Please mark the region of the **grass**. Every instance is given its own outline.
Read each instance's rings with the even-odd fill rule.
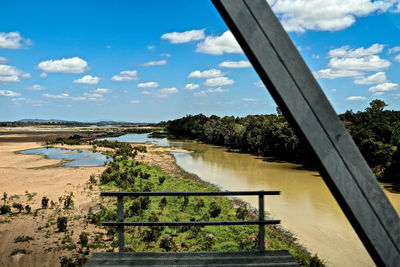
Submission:
[[[141,227],[126,227],[125,238],[126,250],[141,252],[165,251],[169,249],[161,245],[161,240],[167,235],[172,237],[173,244],[170,249],[176,251],[248,251],[257,249],[257,240],[258,226],[207,226],[203,227],[163,227],[159,228]],[[124,197],[124,207],[125,221],[189,221],[193,220],[200,221],[233,221],[238,220],[231,201],[225,197],[190,197],[186,200],[182,197],[172,197],[166,197],[166,204],[160,206],[160,202],[163,197],[151,197],[150,202],[146,208],[139,208],[139,213],[132,212],[131,207],[143,202],[143,197],[136,199]],[[184,192],[189,191],[218,191],[217,189],[198,180],[193,177],[179,178],[163,173],[159,167],[153,167],[143,164],[136,165],[132,160],[113,160],[118,164],[118,168],[114,165],[112,172],[125,173],[141,172],[151,174],[147,180],[139,177],[130,177],[128,184],[125,180],[123,184],[117,179],[101,186],[101,191],[159,191],[163,192],[172,191]],[[272,250],[288,250],[301,265],[307,266],[319,259],[314,257],[287,238],[282,235],[274,228],[266,227],[267,249]],[[102,203],[100,211],[97,215],[101,221],[116,221],[116,198],[102,198]],[[215,201],[221,209],[220,215],[212,219],[210,215],[210,204]],[[160,183],[159,177],[166,176],[164,182]],[[251,220],[253,215],[248,215],[244,220]],[[118,234],[114,233],[114,244]],[[312,266],[322,266],[322,264]],[[109,164],[108,168],[113,167]]]

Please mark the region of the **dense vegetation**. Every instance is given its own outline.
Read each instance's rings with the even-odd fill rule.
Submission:
[[[179,227],[131,227],[126,229],[125,234],[126,249],[133,251],[224,251],[253,250],[257,249],[257,226],[236,226],[226,227],[214,226],[198,227],[183,226]],[[124,212],[127,221],[223,221],[246,220],[254,219],[244,204],[235,209],[229,199],[221,197],[138,197],[138,198],[124,198]],[[109,163],[105,171],[96,179],[91,179],[91,183],[99,183],[102,191],[215,191],[215,188],[191,177],[175,177],[165,173],[159,168],[146,165],[135,160],[135,154],[129,153],[122,155],[113,154],[113,162]],[[312,257],[301,249],[286,237],[282,235],[274,228],[266,227],[266,233],[267,245],[268,249],[287,249],[301,265],[322,266],[321,261],[316,257]],[[100,221],[117,221],[116,198],[103,198],[103,202],[98,213],[94,214],[90,212],[88,216],[91,222],[99,224]],[[117,247],[117,236],[115,228],[108,228],[108,233],[113,239],[113,246]]]
[[[316,167],[316,159],[307,146],[305,141],[297,137],[283,115],[250,115],[242,118],[230,116],[223,117],[213,116],[209,117],[201,114],[195,116],[189,115],[179,119],[168,121],[165,129],[172,135],[200,140],[207,143],[224,146],[244,152],[267,157],[274,157],[289,161],[305,164],[312,167]],[[340,116],[349,132],[373,171],[380,180],[391,183],[396,187],[400,187],[400,111],[384,110],[386,104],[380,100],[374,100],[364,112],[355,113],[350,110]]]

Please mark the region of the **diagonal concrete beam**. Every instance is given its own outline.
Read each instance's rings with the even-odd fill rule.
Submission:
[[[214,4],[243,49],[253,66],[293,128],[308,141],[319,160],[321,175],[366,248],[375,262],[379,266],[397,266],[400,262],[400,220],[398,215],[384,193],[372,172],[321,89],[311,72],[270,7],[266,0],[213,0]]]

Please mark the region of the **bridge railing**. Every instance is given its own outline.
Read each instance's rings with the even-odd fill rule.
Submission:
[[[219,226],[226,225],[259,225],[258,234],[258,247],[260,251],[265,251],[265,245],[264,241],[265,237],[265,231],[264,226],[271,224],[279,224],[281,220],[265,220],[264,205],[264,195],[279,195],[281,191],[223,191],[219,192],[101,192],[101,196],[117,196],[117,212],[118,222],[102,222],[102,226],[116,226],[118,233],[118,242],[119,252],[124,252],[124,248],[125,244],[124,239],[124,227],[127,226],[196,226],[219,225]],[[258,220],[246,221],[201,221],[179,222],[125,222],[124,218],[123,197],[139,197],[142,196],[220,196],[258,196]]]

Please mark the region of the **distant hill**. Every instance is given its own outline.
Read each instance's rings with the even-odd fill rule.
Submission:
[[[79,123],[81,122],[73,121],[69,121],[53,119],[46,120],[42,119],[23,119],[18,121],[18,122],[29,123]]]
[[[106,125],[118,125],[123,124],[128,125],[126,124],[132,125],[130,124],[139,125],[144,125],[153,124],[151,123],[139,123],[141,122],[135,123],[131,122],[115,121],[107,121],[89,122],[69,121],[65,120],[51,119],[45,120],[47,119],[22,119],[16,122],[25,123],[30,123],[41,124],[39,123],[48,124],[87,124]]]

